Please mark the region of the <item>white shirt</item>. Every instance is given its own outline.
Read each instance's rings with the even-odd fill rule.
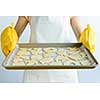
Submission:
[[[36,18],[36,16],[31,18],[31,31],[30,42],[33,43],[65,43],[70,42],[69,32],[70,26],[70,17],[68,16],[37,16]],[[56,70],[52,69],[54,70],[31,70],[25,71],[24,76],[24,82],[78,82],[77,75],[77,74],[76,70],[63,69],[61,70]]]

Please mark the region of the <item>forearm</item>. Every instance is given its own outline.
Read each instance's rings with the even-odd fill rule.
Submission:
[[[78,17],[72,17],[71,20],[71,25],[74,32],[78,41],[79,41],[81,35],[82,29],[80,24],[79,19]]]
[[[18,20],[15,26],[15,29],[19,38],[21,35],[28,23],[28,21],[24,16],[20,16],[19,15]]]

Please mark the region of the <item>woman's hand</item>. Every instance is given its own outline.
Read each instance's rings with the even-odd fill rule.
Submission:
[[[96,38],[94,30],[92,29],[91,28],[89,24],[87,26],[82,33],[82,29],[80,23],[79,18],[80,17],[72,16],[71,19],[71,21],[70,21],[74,32],[78,41],[84,43],[82,44],[92,52],[94,52],[96,47]]]
[[[81,34],[80,41],[81,42],[82,42],[84,46],[90,50],[92,52],[94,52],[96,48],[96,35],[95,31],[91,28],[89,24],[87,26]]]
[[[19,15],[18,20],[16,24],[14,29],[14,27],[10,27],[10,26],[5,29],[2,33],[1,38],[1,44],[2,50],[6,57],[13,49],[14,49],[18,41],[18,39],[21,35],[27,25],[29,21],[24,17],[26,16],[20,16]]]
[[[15,29],[14,30],[14,25],[10,26],[9,26],[4,29],[1,35],[1,44],[2,50],[6,57],[13,49],[14,49],[18,41],[18,37]]]

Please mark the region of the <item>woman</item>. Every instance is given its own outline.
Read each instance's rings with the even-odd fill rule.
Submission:
[[[29,22],[31,30],[30,42],[33,43],[66,43],[70,42],[69,35],[68,37],[69,31],[69,29],[71,25],[76,36],[77,40],[79,40],[81,31],[82,31],[81,26],[80,26],[78,17],[74,16],[30,16],[26,17],[24,16],[20,16],[18,19],[17,23],[15,27],[15,28],[17,32],[19,37],[21,36],[21,35],[28,23]],[[24,73],[24,82],[78,82],[77,74],[76,70],[56,70],[52,69],[54,70],[26,70]]]

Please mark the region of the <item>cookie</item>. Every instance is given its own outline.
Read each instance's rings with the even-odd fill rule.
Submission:
[[[32,60],[28,61],[26,65],[36,65],[38,63],[37,60]]]
[[[49,58],[45,58],[39,61],[41,62],[39,63],[44,64],[48,64],[54,61],[52,60],[54,59]]]
[[[43,58],[42,55],[33,55],[32,54],[31,59],[35,59],[39,60]]]
[[[16,56],[13,60],[13,63],[22,62],[24,60],[22,59],[21,58]]]
[[[60,61],[56,62],[51,62],[50,65],[62,65],[62,62]]]
[[[17,62],[12,64],[14,66],[25,66],[25,63],[23,62]]]
[[[50,48],[44,48],[43,50],[47,53],[53,53],[57,51],[57,49],[52,47]]]

